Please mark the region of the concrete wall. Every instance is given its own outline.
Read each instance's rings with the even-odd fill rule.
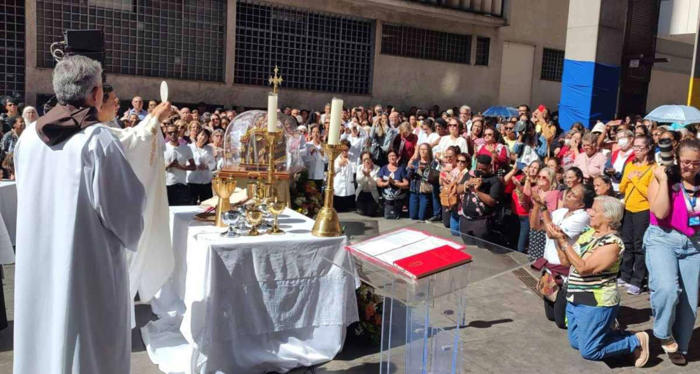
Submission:
[[[318,11],[365,18],[376,20],[374,67],[371,92],[367,95],[340,95],[349,105],[368,104],[379,102],[394,104],[407,109],[411,105],[426,106],[438,103],[442,107],[460,105],[466,103],[482,109],[496,101],[500,70],[500,50],[497,29],[506,23],[502,18],[481,16],[476,14],[397,0],[330,1],[320,0],[274,0],[270,2],[290,6],[308,8]],[[487,67],[390,56],[380,54],[381,28],[383,21],[442,31],[491,37],[490,63]],[[225,82],[221,83],[167,79],[170,87],[170,96],[173,101],[188,102],[205,102],[215,104],[254,107],[265,106],[265,98],[270,88],[266,87],[233,84],[233,76],[235,56],[235,0],[228,0]],[[37,94],[51,93],[51,69],[36,68],[36,0],[26,0],[27,22],[27,102],[35,103]],[[147,99],[158,97],[158,85],[162,78],[110,74],[109,80],[120,97],[124,99],[138,94]],[[319,109],[334,96],[334,93],[288,89],[283,85],[280,92],[280,105],[300,106]],[[475,38],[472,44],[472,57],[475,51]]]
[[[535,46],[532,89],[530,104],[535,105],[543,104],[556,110],[559,100],[561,88],[561,82],[548,81],[540,79],[541,73],[543,48],[565,50],[566,42],[567,16],[569,7],[569,0],[511,0],[506,3],[507,26],[499,29],[499,34],[501,42],[498,47],[501,51],[495,53],[500,56],[502,52],[503,41],[528,44]]]
[[[691,71],[693,50],[693,45],[681,42],[658,38],[656,46],[656,58],[668,58],[670,62],[664,63],[655,63],[652,72],[646,108],[647,112],[655,108],[660,105],[669,104],[685,104],[687,100],[689,80]]]

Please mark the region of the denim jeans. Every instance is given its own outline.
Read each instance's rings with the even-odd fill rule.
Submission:
[[[529,216],[518,216],[519,224],[520,229],[518,237],[517,250],[520,252],[524,253],[527,247],[528,243],[530,225],[529,220]]]
[[[439,185],[435,185],[433,186],[432,199],[432,217],[440,217],[442,209],[439,195],[440,189]]]
[[[579,352],[584,359],[597,361],[607,357],[633,353],[640,343],[637,337],[633,333],[614,330],[610,328],[618,313],[619,305],[608,307],[597,307],[578,304],[573,304],[569,302],[566,306],[566,314],[568,325],[567,333],[570,345]]]
[[[460,236],[460,219],[459,215],[457,211],[450,211],[450,231],[453,236]]]
[[[428,205],[431,203],[432,195],[431,193],[425,194],[421,193],[417,193],[411,192],[409,198],[409,218],[416,220],[425,220],[432,217],[426,217]]]
[[[700,275],[700,246],[692,241],[686,236],[675,230],[664,229],[652,225],[646,231],[644,238],[644,244],[646,248],[646,263],[649,273],[650,302],[654,319],[653,333],[656,338],[663,339],[674,338],[678,344],[681,352],[687,354],[688,348],[697,314],[698,296],[698,279]]]

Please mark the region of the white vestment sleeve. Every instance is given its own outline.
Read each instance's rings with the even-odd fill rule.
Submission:
[[[105,228],[112,232],[125,248],[132,250],[136,250],[143,229],[144,221],[142,215],[145,203],[145,195],[144,188],[129,164],[118,142],[106,131],[99,131],[91,140],[88,146],[94,148],[92,164],[92,180],[90,185],[91,202]]]

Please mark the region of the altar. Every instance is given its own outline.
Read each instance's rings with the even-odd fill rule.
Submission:
[[[359,283],[351,257],[344,249],[346,237],[321,238],[310,235],[314,221],[289,209],[285,210],[279,219],[280,227],[287,232],[283,235],[244,236],[235,238],[221,237],[222,228],[192,220],[195,214],[201,211],[198,207],[171,207],[171,223],[175,268],[170,280],[152,301],[153,312],[160,318],[142,327],[142,336],[151,359],[164,373],[244,373],[276,371],[282,373],[300,366],[310,366],[331,360],[342,348],[347,326],[358,319],[355,290]]]

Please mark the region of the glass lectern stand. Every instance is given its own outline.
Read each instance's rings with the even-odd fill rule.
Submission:
[[[473,255],[473,261],[415,280],[398,271],[393,271],[372,256],[360,255],[355,251],[348,251],[353,257],[354,266],[349,268],[338,259],[326,259],[349,271],[357,272],[361,280],[374,288],[374,293],[383,298],[381,344],[379,356],[380,374],[398,373],[415,374],[451,374],[462,373],[464,360],[461,338],[467,325],[467,287],[483,281],[488,281],[528,264],[527,256],[497,245],[474,238],[473,242],[462,250]],[[461,239],[453,238],[454,242],[461,246]],[[413,229],[422,230],[420,226],[414,224]]]

